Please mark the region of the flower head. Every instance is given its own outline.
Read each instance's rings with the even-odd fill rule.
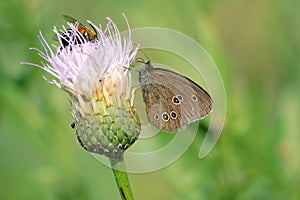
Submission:
[[[104,30],[90,22],[98,36],[96,40],[90,41],[86,40],[78,29],[78,23],[68,23],[68,28],[62,27],[61,31],[54,27],[54,32],[61,45],[51,48],[40,32],[39,39],[43,47],[43,51],[34,48],[45,61],[41,65],[30,63],[25,63],[41,68],[56,78],[50,81],[44,77],[48,82],[55,85],[70,94],[72,103],[72,113],[75,119],[75,126],[78,139],[82,146],[89,151],[107,155],[109,156],[121,153],[133,143],[139,134],[140,130],[140,122],[133,106],[130,102],[131,90],[131,79],[128,73],[129,66],[134,59],[138,49],[133,49],[129,27],[128,37],[121,38],[121,35],[117,27],[111,19],[107,18],[108,22]]]

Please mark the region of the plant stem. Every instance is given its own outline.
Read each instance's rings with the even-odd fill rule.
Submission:
[[[133,196],[131,189],[126,171],[121,171],[117,169],[121,169],[125,170],[125,165],[123,155],[121,155],[121,156],[117,158],[113,158],[111,157],[109,158],[114,175],[122,200],[132,200],[134,199]]]

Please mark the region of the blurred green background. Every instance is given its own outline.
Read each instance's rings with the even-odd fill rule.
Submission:
[[[217,64],[224,80],[227,94],[227,114],[225,127],[222,136],[209,156],[201,160],[197,156],[203,137],[199,135],[185,154],[172,165],[156,172],[141,174],[129,174],[130,182],[136,199],[252,199],[300,199],[299,187],[300,183],[300,95],[299,91],[300,81],[300,12],[300,1],[295,0],[279,1],[266,0],[180,1],[161,1],[157,0],[147,1],[97,1],[87,0],[83,1],[9,0],[0,2],[0,26],[1,30],[0,67],[0,199],[44,199],[48,200],[91,199],[119,199],[112,171],[100,163],[80,147],[76,140],[75,133],[70,127],[72,121],[68,99],[68,95],[43,80],[41,76],[47,74],[39,69],[19,64],[22,60],[39,63],[41,59],[35,53],[28,50],[29,47],[41,47],[36,37],[40,29],[47,40],[51,41],[53,25],[65,24],[62,14],[71,15],[82,21],[89,19],[94,22],[104,24],[106,16],[110,16],[124,31],[126,27],[120,13],[125,12],[132,28],[155,26],[173,29],[186,34],[202,44]]]

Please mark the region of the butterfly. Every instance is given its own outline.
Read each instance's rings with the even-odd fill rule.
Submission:
[[[154,68],[150,62],[151,61],[147,61],[139,72],[139,80],[141,84],[143,100],[145,104],[146,111],[149,122],[158,129],[173,132],[183,130],[192,122],[203,118],[211,112],[213,105],[213,101],[209,94],[205,90],[192,80],[180,74],[173,71],[161,68]]]

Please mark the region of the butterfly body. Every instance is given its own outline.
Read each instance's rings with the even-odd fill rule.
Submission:
[[[193,81],[182,75],[166,69],[153,67],[150,62],[147,62],[140,71],[139,75],[139,79],[142,86],[142,93],[144,102],[146,106],[146,111],[148,119],[152,125],[159,129],[171,132],[174,132],[185,129],[190,123],[206,116],[212,110],[212,99],[206,91]]]

